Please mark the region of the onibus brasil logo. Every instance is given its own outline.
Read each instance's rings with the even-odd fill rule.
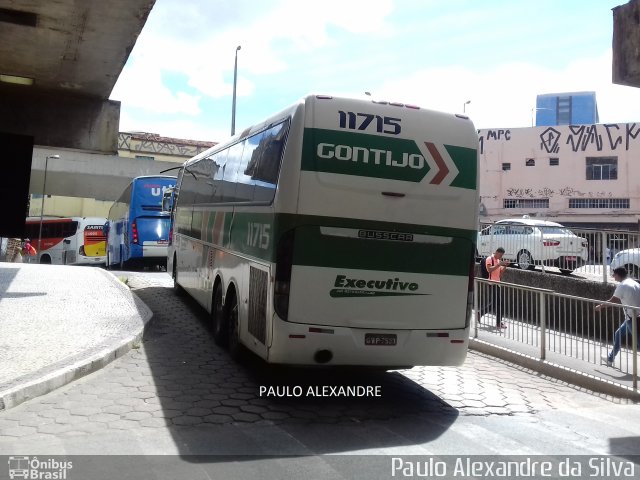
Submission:
[[[73,468],[73,462],[69,461],[62,461],[50,458],[43,460],[38,459],[38,457],[20,456],[9,456],[8,460],[9,474],[10,479],[20,478],[38,480],[67,480],[67,471]]]
[[[330,296],[335,298],[344,297],[371,297],[394,296],[407,296],[428,295],[430,294],[416,293],[419,288],[419,283],[404,281],[397,277],[384,280],[364,279],[349,278],[345,275],[337,275],[334,284],[334,288],[330,290]]]

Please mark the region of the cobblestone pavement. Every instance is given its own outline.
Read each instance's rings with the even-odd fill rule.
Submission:
[[[272,368],[251,357],[240,364],[232,362],[226,352],[213,344],[206,313],[190,299],[180,298],[170,289],[168,276],[131,275],[129,284],[154,313],[141,345],[105,368],[59,390],[0,413],[0,452],[7,451],[12,442],[20,441],[20,445],[55,443],[72,438],[77,446],[97,435],[115,435],[128,432],[149,438],[158,438],[182,428],[253,425],[270,427],[288,425],[341,426],[383,421],[409,424],[415,419],[428,419],[444,428],[461,418],[482,417],[518,418],[526,423],[540,415],[560,409],[566,412],[587,408],[607,410],[612,406],[629,402],[596,395],[505,362],[471,351],[464,366],[459,368],[423,367],[389,373],[349,370],[339,372],[316,369]],[[292,388],[348,385],[380,386],[382,396],[378,398],[315,398],[310,396],[279,398],[260,396],[260,387]]]

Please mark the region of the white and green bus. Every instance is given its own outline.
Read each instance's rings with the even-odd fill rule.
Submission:
[[[474,252],[478,221],[477,161],[478,139],[474,126],[467,117],[422,109],[412,105],[316,95],[306,97],[296,104],[185,162],[174,191],[166,194],[167,205],[171,199],[172,229],[167,263],[177,290],[185,290],[211,314],[214,341],[236,355],[243,346],[271,363],[307,365],[353,365],[391,367],[423,365],[460,365],[466,357],[473,286]]]

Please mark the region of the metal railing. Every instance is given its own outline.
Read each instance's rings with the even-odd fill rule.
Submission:
[[[594,366],[604,365],[616,369],[622,375],[619,382],[605,374],[607,380],[627,385],[630,375],[633,392],[637,392],[638,320],[634,321],[640,314],[640,308],[629,307],[614,303],[562,294],[549,290],[475,278],[473,337],[477,339],[480,335],[489,342],[504,346],[523,345],[528,353],[545,361],[549,355],[554,355],[554,360],[580,371],[602,377],[602,372]],[[606,358],[612,350],[616,334],[623,323],[630,329],[629,334],[619,336],[620,349],[612,363],[608,364]],[[597,312],[595,307],[600,304],[605,306]]]
[[[506,250],[504,258],[524,268],[537,268],[543,270],[560,271],[566,274],[573,273],[580,276],[608,283],[611,268],[623,266],[628,270],[630,278],[640,279],[640,232],[613,230],[603,230],[535,225],[526,225],[526,221],[519,223],[516,221],[504,223],[484,223],[480,225],[477,246],[478,257],[485,257],[491,254],[500,246]]]

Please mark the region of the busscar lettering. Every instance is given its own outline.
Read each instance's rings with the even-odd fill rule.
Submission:
[[[396,232],[381,231],[369,230],[358,230],[358,237],[365,239],[382,240],[401,241],[405,241],[412,242],[414,238],[413,234],[408,233]]]

